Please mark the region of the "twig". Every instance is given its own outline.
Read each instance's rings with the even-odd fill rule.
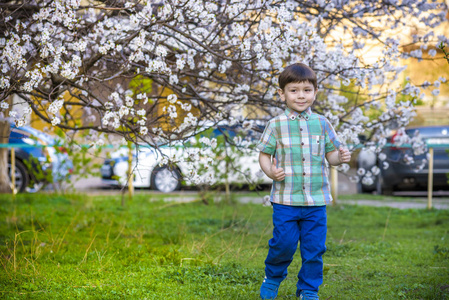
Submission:
[[[88,252],[90,249],[94,241],[95,241],[96,235],[95,235],[91,242],[86,250],[84,257],[81,263],[84,263],[86,261]]]
[[[342,244],[347,230],[345,229],[342,236],[340,241],[339,244],[340,246]]]
[[[117,239],[118,241],[118,239],[121,235],[125,228],[125,223],[124,223],[121,229],[120,230],[120,231],[116,237],[113,242],[115,242]]]
[[[449,64],[449,52],[446,52],[444,48],[445,48],[445,45],[443,43],[442,41],[441,44],[437,47],[441,49],[444,55],[444,59],[446,59]]]
[[[72,220],[71,222],[67,227],[61,239],[60,240],[60,241],[57,248],[56,253],[58,253],[61,246],[69,229],[72,225],[77,217],[79,213],[78,211],[75,216]]]
[[[271,222],[268,222],[267,226],[264,229],[261,234],[258,242],[255,248],[254,249],[254,250],[249,258],[250,259],[254,256],[257,250],[258,250],[261,243],[261,241],[264,236],[264,234],[268,227],[270,226]]]
[[[3,264],[3,260],[4,259],[0,260],[0,262],[2,265],[6,273],[11,280],[12,278],[7,269],[6,262],[4,263]],[[6,255],[3,254],[3,251],[1,251],[0,254],[2,257]]]

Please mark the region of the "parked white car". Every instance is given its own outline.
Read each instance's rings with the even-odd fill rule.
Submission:
[[[200,147],[198,141],[172,147],[164,146],[156,148],[147,146],[138,147],[138,151],[134,150],[132,166],[133,172],[133,186],[139,188],[151,188],[166,193],[179,190],[183,184],[190,185],[197,185],[205,183],[224,183],[226,175],[229,183],[243,183],[269,184],[273,181],[261,171],[258,161],[259,151],[251,147],[246,147],[246,142],[258,140],[259,133],[251,130],[246,132],[243,138],[236,135],[237,128],[224,127],[215,128],[212,133],[213,138],[224,134],[227,138],[236,140],[242,147],[229,146],[225,149],[221,148],[214,151],[214,147]],[[122,148],[112,154],[110,159],[106,159],[101,168],[102,182],[107,185],[116,186],[126,186],[128,179],[128,148]]]

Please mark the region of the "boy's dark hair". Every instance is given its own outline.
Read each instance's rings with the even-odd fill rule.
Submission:
[[[310,82],[314,87],[317,91],[317,78],[315,72],[311,68],[306,65],[302,63],[296,63],[287,67],[283,70],[279,76],[279,85],[282,90],[284,90],[285,86],[290,83]]]

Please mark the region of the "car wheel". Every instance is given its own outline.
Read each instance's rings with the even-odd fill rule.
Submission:
[[[17,191],[17,192],[21,192],[21,193],[25,191],[29,183],[29,177],[28,172],[25,166],[21,161],[17,160],[15,160],[15,187]],[[11,175],[11,165],[8,161],[8,175],[10,179],[11,182],[12,180],[10,173]]]
[[[170,168],[167,166],[163,166],[161,167],[157,167],[153,170],[151,178],[151,187],[159,191],[166,193],[172,192],[180,189],[181,185],[181,176],[179,171],[175,168]]]

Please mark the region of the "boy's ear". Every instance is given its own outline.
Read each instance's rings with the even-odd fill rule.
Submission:
[[[281,99],[281,101],[285,101],[285,95],[283,90],[279,88],[277,91]]]
[[[316,100],[316,98],[318,90],[316,89],[315,88],[314,96],[314,100]]]

